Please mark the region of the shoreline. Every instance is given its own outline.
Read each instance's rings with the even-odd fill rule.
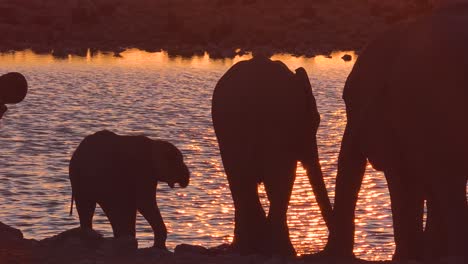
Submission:
[[[0,263],[34,264],[39,263],[57,264],[66,263],[115,263],[124,264],[137,263],[141,264],[152,263],[179,264],[199,263],[214,264],[257,264],[297,264],[314,263],[318,264],[333,263],[351,264],[358,263],[381,264],[394,262],[388,261],[369,261],[357,259],[353,260],[344,260],[319,257],[301,256],[294,258],[254,255],[243,256],[227,252],[225,244],[214,248],[205,248],[201,246],[182,244],[176,247],[174,252],[151,248],[136,248],[136,240],[130,238],[118,239],[106,238],[95,231],[82,231],[78,228],[72,229],[42,240],[24,239],[21,231],[0,222]]]
[[[98,47],[73,45],[66,48],[56,48],[52,47],[44,48],[40,48],[25,45],[8,48],[0,48],[0,54],[6,54],[18,52],[30,51],[38,55],[50,55],[55,58],[62,59],[66,58],[70,55],[80,57],[93,56],[98,53],[111,54],[115,57],[121,57],[121,53],[130,50],[135,49],[150,53],[161,52],[167,53],[170,58],[175,57],[190,58],[205,55],[205,52],[212,59],[232,59],[237,56],[252,54],[254,50],[262,50],[262,52],[270,55],[287,54],[296,57],[312,58],[318,56],[330,57],[334,53],[348,51],[353,51],[357,56],[363,47],[341,47],[321,49],[310,48],[298,49],[286,49],[276,48],[269,46],[253,47],[255,48],[228,47],[206,46],[208,47],[199,46],[193,47],[184,45],[171,47],[163,46],[156,47],[132,46],[118,46]]]

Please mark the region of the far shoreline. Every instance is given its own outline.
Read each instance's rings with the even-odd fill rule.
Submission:
[[[94,51],[114,52],[117,56],[122,49],[135,48],[150,52],[164,50],[175,56],[190,57],[208,52],[212,58],[227,58],[235,56],[237,49],[246,52],[260,48],[275,53],[286,53],[296,56],[312,57],[319,55],[327,55],[338,50],[353,50],[358,52],[373,38],[383,33],[391,26],[428,13],[432,6],[417,0],[399,1],[379,1],[375,0],[361,1],[316,1],[300,0],[288,3],[280,0],[243,0],[235,1],[213,0],[184,1],[180,0],[162,1],[98,0],[76,1],[60,1],[18,0],[0,4],[0,9],[5,15],[0,21],[0,31],[3,37],[0,41],[0,52],[17,51],[30,49],[39,54],[54,52],[54,56],[61,57],[71,54],[81,55],[89,48]]]
[[[261,50],[262,52],[271,56],[280,54],[295,57],[314,58],[312,57],[322,56],[331,58],[331,54],[343,52],[352,52],[358,56],[363,47],[342,46],[338,46],[330,48],[316,48],[312,47],[308,48],[279,48],[271,46],[238,47],[206,46],[201,46],[179,45],[171,46],[131,45],[99,46],[87,45],[75,45],[55,47],[51,46],[45,47],[39,47],[32,45],[14,45],[7,47],[0,47],[0,54],[6,54],[18,52],[30,51],[38,55],[51,55],[55,58],[61,59],[66,59],[69,55],[81,57],[85,57],[89,55],[93,56],[98,53],[107,54],[111,54],[115,57],[120,57],[123,52],[134,49],[150,53],[163,52],[167,53],[170,58],[175,57],[190,58],[200,56],[204,56],[206,52],[210,58],[214,60],[219,59],[232,59],[237,56],[241,56],[251,54],[256,50]]]

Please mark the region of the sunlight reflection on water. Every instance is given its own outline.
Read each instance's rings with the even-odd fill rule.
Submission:
[[[70,186],[68,178],[68,162],[71,154],[83,137],[98,130],[107,129],[123,134],[144,134],[150,137],[166,139],[174,143],[182,150],[193,177],[189,188],[172,190],[162,184],[158,189],[158,202],[169,231],[168,246],[172,248],[181,243],[213,246],[232,240],[234,211],[227,181],[224,175],[210,114],[212,92],[217,81],[234,62],[250,58],[246,56],[223,60],[211,60],[207,55],[193,58],[169,58],[166,53],[148,53],[136,50],[128,50],[119,59],[107,54],[83,57],[71,56],[65,59],[56,59],[48,55],[37,55],[27,51],[0,55],[0,72],[17,71],[24,73],[30,85],[30,92],[24,102],[12,107],[0,124],[1,157],[0,162],[0,220],[21,229],[27,238],[45,238],[78,225],[78,215],[68,216],[70,197]],[[323,57],[307,58],[278,55],[274,57],[285,62],[291,70],[303,66],[309,74],[322,119],[318,136],[321,160],[328,189],[333,199],[338,150],[345,123],[345,111],[341,96],[344,83],[354,63],[341,60],[342,53],[335,53],[331,59]],[[394,249],[389,197],[383,175],[368,168],[357,209],[356,254],[365,259],[389,259]],[[298,253],[309,253],[320,250],[326,242],[327,232],[304,170],[299,166],[288,215],[291,238]],[[138,215],[137,232],[140,247],[150,246],[152,242],[152,230],[142,217]],[[110,237],[112,229],[99,208],[94,221],[96,229]],[[267,198],[261,186],[262,203],[267,205]]]

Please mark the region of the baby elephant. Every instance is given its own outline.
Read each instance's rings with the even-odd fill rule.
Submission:
[[[127,236],[135,237],[136,214],[137,210],[142,214],[152,227],[154,234],[154,247],[165,249],[165,243],[167,236],[167,231],[158,207],[156,203],[156,189],[158,181],[166,182],[172,189],[177,182],[181,187],[186,187],[189,183],[189,171],[183,160],[182,153],[171,143],[161,140],[153,140],[144,136],[121,136],[109,131],[104,130],[88,136],[81,142],[71,158],[69,169],[69,175],[72,187],[72,202],[70,214],[72,213],[73,199],[75,200],[80,222],[80,228],[85,229],[92,229],[92,219],[97,203],[103,209],[111,224],[115,238]]]

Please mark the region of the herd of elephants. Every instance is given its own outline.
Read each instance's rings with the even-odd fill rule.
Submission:
[[[252,59],[234,64],[215,86],[212,104],[212,119],[235,208],[234,240],[228,249],[243,254],[258,254],[294,256],[296,252],[290,241],[286,215],[295,177],[297,162],[301,162],[307,173],[323,217],[329,230],[328,242],[324,250],[315,255],[321,257],[353,258],[355,208],[367,161],[377,170],[384,172],[390,193],[395,245],[394,260],[450,259],[459,263],[467,263],[468,211],[466,191],[468,164],[468,31],[468,1],[464,0],[438,1],[439,7],[427,16],[396,26],[375,39],[363,50],[345,84],[343,96],[346,106],[347,120],[338,161],[334,203],[332,208],[322,174],[316,138],[320,117],[307,74],[303,67],[291,72],[282,62],[272,60],[261,52],[255,53]],[[81,228],[91,230],[93,214],[98,203],[110,221],[115,237],[135,237],[136,212],[140,211],[154,231],[154,246],[165,249],[167,231],[156,202],[156,188],[158,181],[165,182],[171,187],[178,185],[185,188],[189,183],[190,173],[184,162],[182,153],[171,143],[142,136],[123,136],[104,130],[88,136],[81,142],[71,158],[69,172],[72,189],[72,207],[75,200]],[[9,73],[0,77],[0,118],[7,109],[5,105],[21,102],[27,93],[27,81],[20,73]],[[270,205],[267,215],[260,202],[257,189],[260,182],[264,184]],[[424,203],[427,207],[427,220],[424,226]]]

